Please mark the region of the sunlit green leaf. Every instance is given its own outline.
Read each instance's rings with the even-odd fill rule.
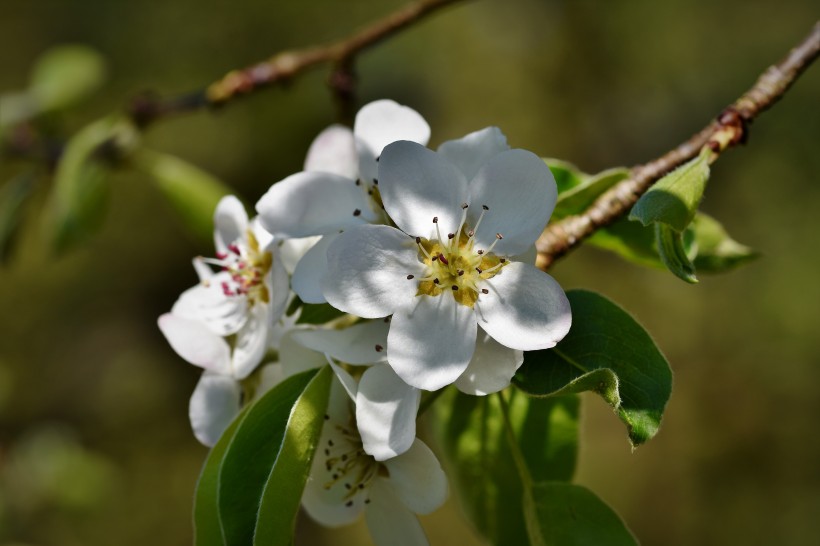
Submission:
[[[553,349],[525,353],[525,361],[514,378],[515,385],[533,396],[551,396],[584,390],[591,390],[600,394],[616,411],[622,421],[626,424],[630,440],[636,446],[645,442],[657,433],[664,409],[671,393],[672,375],[668,363],[646,331],[625,311],[602,296],[589,291],[573,290],[567,293],[572,309],[573,325],[568,335]]]
[[[637,546],[638,543],[621,519],[611,508],[587,488],[573,484],[555,482],[551,483],[535,483],[532,488],[532,505],[528,507],[528,522],[531,534],[540,538],[532,543],[547,546]]]
[[[99,53],[88,47],[80,45],[64,45],[48,50],[35,62],[30,79],[29,91],[39,110],[48,111],[65,108],[87,98],[104,84],[106,72],[105,61]]]
[[[158,188],[174,209],[190,232],[203,241],[212,241],[214,231],[213,218],[214,211],[220,199],[231,193],[231,189],[212,175],[189,163],[174,156],[143,149],[133,155],[133,162],[136,167],[150,176]]]
[[[674,275],[688,283],[694,284],[698,282],[695,272],[695,268],[688,256],[684,243],[684,234],[675,230],[666,224],[658,223],[655,226],[655,234],[659,252],[659,256],[664,264]]]
[[[709,273],[718,273],[728,271],[757,258],[760,253],[733,240],[718,221],[704,213],[699,213],[695,218],[691,227],[694,232],[695,239],[697,243],[697,253],[693,262],[695,267],[699,271]]]
[[[631,210],[629,218],[640,222],[645,226],[655,223],[663,223],[682,233],[693,220],[702,197],[709,177],[709,158],[711,153],[708,148],[704,148],[704,152],[688,162],[682,165],[659,180],[641,197]]]
[[[658,254],[656,245],[654,228],[643,226],[639,223],[623,218],[602,229],[598,230],[588,239],[587,243],[596,247],[613,252],[625,259],[639,265],[661,269],[665,267]]]
[[[591,176],[585,177],[581,183],[559,194],[552,218],[557,219],[582,212],[590,206],[598,197],[617,183],[629,177],[629,170],[624,168],[613,168]]]
[[[444,452],[451,484],[456,491],[464,509],[475,528],[493,544],[516,546],[527,544],[527,535],[523,512],[523,486],[513,462],[497,397],[493,396],[482,397],[468,396],[451,389],[431,406],[435,418],[432,422],[435,438]],[[541,481],[569,481],[574,473],[577,453],[578,416],[579,400],[574,396],[537,399],[512,391],[509,398],[510,416],[521,451],[534,479]]]
[[[582,172],[574,165],[568,162],[562,160],[550,158],[543,158],[544,162],[548,165],[556,181],[558,193],[559,195],[581,184],[589,176]]]
[[[227,448],[219,470],[218,505],[225,546],[252,545],[261,505],[266,504],[265,517],[276,517],[276,529],[270,530],[263,521],[259,523],[270,535],[280,537],[276,544],[289,544],[296,512],[300,503],[302,491],[322,424],[332,372],[326,366],[322,371],[311,370],[289,378],[267,393],[252,405],[238,426]],[[278,498],[268,499],[270,487],[280,492]],[[279,510],[277,515],[271,514],[269,508]]]
[[[5,261],[15,235],[21,220],[25,202],[30,197],[35,186],[36,176],[31,171],[14,177],[0,188],[0,262]]]

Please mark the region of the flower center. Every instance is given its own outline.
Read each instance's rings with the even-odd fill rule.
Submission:
[[[369,504],[368,492],[374,478],[380,475],[386,475],[387,469],[364,451],[361,438],[356,428],[355,423],[352,418],[346,427],[335,422],[325,422],[327,440],[319,448],[324,458],[324,469],[327,474],[320,479],[325,479],[323,487],[327,490],[337,488],[345,490],[339,496],[347,507],[352,507],[357,504]],[[325,415],[326,421],[330,421],[330,416]]]
[[[468,204],[462,205],[462,218],[456,233],[449,233],[444,239],[440,231],[437,217],[433,218],[438,238],[429,240],[417,236],[416,241],[419,248],[418,258],[426,267],[425,275],[419,281],[417,295],[436,296],[450,292],[458,303],[472,308],[478,299],[480,293],[488,293],[488,289],[480,287],[480,283],[498,274],[503,266],[509,263],[506,258],[495,255],[492,251],[497,241],[504,238],[500,233],[496,234],[496,240],[486,249],[476,248],[475,234],[489,208],[483,204],[481,214],[473,229],[469,229],[466,223]],[[408,275],[408,280],[414,279],[413,275]]]
[[[257,302],[270,303],[270,291],[264,282],[272,266],[272,254],[261,249],[258,241],[250,229],[246,233],[247,244],[238,241],[228,245],[228,253],[217,253],[217,259],[201,259],[206,263],[218,266],[230,275],[230,281],[223,281],[221,285],[224,295],[230,297],[246,297],[250,305]]]

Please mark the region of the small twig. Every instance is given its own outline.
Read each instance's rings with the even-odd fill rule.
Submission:
[[[705,128],[677,147],[658,158],[645,164],[634,167],[629,178],[617,184],[603,194],[581,214],[570,216],[548,226],[536,244],[538,251],[538,267],[546,271],[555,261],[575,248],[595,232],[626,215],[639,198],[663,175],[694,157],[705,146],[712,148],[717,154],[746,140],[749,123],[778,100],[817,57],[820,52],[820,22],[817,22],[810,34],[779,63],[768,68],[758,79],[755,85],[725,110]]]
[[[143,127],[158,119],[192,111],[205,107],[222,105],[240,96],[255,92],[263,88],[286,82],[298,74],[324,63],[331,63],[333,67],[329,83],[339,101],[343,114],[353,97],[353,59],[362,51],[390,37],[439,9],[465,0],[417,0],[366,27],[346,38],[326,45],[280,53],[267,60],[244,69],[232,71],[206,88],[176,99],[163,99],[150,95],[139,96],[130,106],[129,113],[135,123]]]

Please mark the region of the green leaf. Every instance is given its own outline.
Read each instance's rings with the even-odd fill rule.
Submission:
[[[68,143],[56,171],[49,211],[46,215],[47,229],[57,250],[62,251],[86,238],[98,228],[102,222],[109,190],[109,181],[111,166],[110,158],[103,151],[127,147],[137,136],[131,124],[117,117],[107,117],[89,124],[75,135]]]
[[[223,541],[221,524],[218,503],[218,486],[219,472],[226,451],[233,440],[236,430],[247,414],[247,406],[232,422],[209,453],[204,464],[198,480],[195,494],[193,519],[194,523],[194,546],[223,546]]]
[[[275,529],[268,528],[265,522],[259,521],[264,537],[274,536],[281,537],[275,544],[290,544],[294,521],[323,421],[332,374],[328,366],[320,370],[310,370],[289,378],[277,386],[252,405],[239,425],[227,449],[219,471],[218,500],[219,513],[226,546],[253,544],[258,517],[275,518]],[[270,500],[270,495],[279,496]]]
[[[691,284],[696,284],[698,280],[695,274],[695,268],[688,257],[684,242],[684,234],[675,230],[666,224],[657,223],[655,226],[655,234],[660,257],[665,266],[677,277]]]
[[[625,168],[613,168],[583,179],[581,183],[559,194],[552,218],[557,219],[580,213],[589,207],[598,197],[617,183],[628,178],[630,171]]]
[[[574,165],[568,162],[562,160],[550,158],[542,158],[547,165],[555,178],[559,195],[583,183],[583,182],[589,176],[582,172]]]
[[[625,217],[610,225],[597,231],[588,239],[587,243],[599,248],[613,252],[625,259],[642,266],[664,269],[664,265],[659,256],[657,250],[654,229],[650,227],[644,227],[640,223],[629,221]]]
[[[599,294],[582,290],[572,290],[567,293],[572,308],[573,324],[569,333],[554,349],[525,352],[525,361],[513,379],[514,385],[534,396],[546,396],[591,390],[600,394],[616,411],[620,419],[626,424],[630,440],[635,447],[654,437],[659,427],[664,409],[671,393],[672,375],[668,363],[648,334],[628,313]]]
[[[611,508],[587,488],[577,485],[565,483],[537,483],[532,486],[532,505],[528,507],[528,523],[531,533],[541,539],[533,543],[547,546],[637,546],[638,543],[621,519]]]
[[[35,186],[36,178],[32,172],[26,172],[13,178],[0,188],[0,262],[5,261],[15,235],[21,221],[25,202],[31,195]]]
[[[335,308],[329,304],[303,304],[301,313],[296,324],[324,324],[332,320],[345,315],[345,313]]]
[[[231,193],[231,189],[213,176],[197,167],[174,156],[143,149],[133,156],[134,165],[140,170],[150,176],[158,188],[174,209],[190,232],[201,240],[207,242],[212,241],[214,229],[213,218],[214,211],[221,198]]]
[[[697,253],[693,263],[697,270],[708,273],[718,273],[728,271],[755,259],[759,256],[758,252],[732,239],[718,221],[702,212],[696,216],[692,226],[697,246]]]
[[[29,91],[40,111],[51,111],[71,106],[89,97],[103,85],[106,74],[105,60],[99,53],[88,47],[80,45],[65,45],[48,50],[35,63],[30,80]]]
[[[435,439],[443,450],[451,482],[471,522],[492,544],[518,546],[528,543],[522,505],[523,488],[511,455],[497,396],[479,397],[466,395],[449,388],[431,408],[436,415],[432,422]],[[525,462],[536,480],[569,481],[574,473],[577,454],[579,400],[574,396],[538,399],[525,396],[513,390],[509,396],[510,416]]]
[[[709,159],[712,152],[708,148],[704,148],[700,155],[666,175],[653,185],[638,201],[631,210],[629,218],[640,222],[645,226],[655,223],[665,223],[678,232],[683,232],[693,220],[702,197],[709,177]]]

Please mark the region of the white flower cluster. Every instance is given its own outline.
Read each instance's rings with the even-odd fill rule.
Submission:
[[[330,363],[337,374],[321,439],[303,498],[304,509],[321,524],[335,526],[353,522],[363,511],[376,544],[425,544],[426,538],[414,514],[427,514],[444,503],[448,483],[434,454],[415,435],[421,390],[435,391],[451,384],[467,394],[483,395],[505,389],[523,360],[523,351],[553,347],[570,330],[570,305],[562,289],[550,276],[534,268],[534,243],[546,224],[557,200],[556,184],[546,164],[531,152],[509,148],[501,131],[492,127],[443,143],[436,152],[426,148],[430,127],[416,111],[382,99],[360,109],[353,130],[334,125],[322,132],[310,147],[304,170],[273,185],[255,206],[259,216],[251,220],[235,197],[223,198],[215,213],[216,258],[193,260],[201,283],[183,293],[170,312],[159,318],[159,326],[178,355],[205,370],[189,404],[193,432],[201,442],[211,447],[242,407],[293,373]],[[327,303],[349,315],[320,327],[299,325],[284,311],[295,295],[305,304]]]

